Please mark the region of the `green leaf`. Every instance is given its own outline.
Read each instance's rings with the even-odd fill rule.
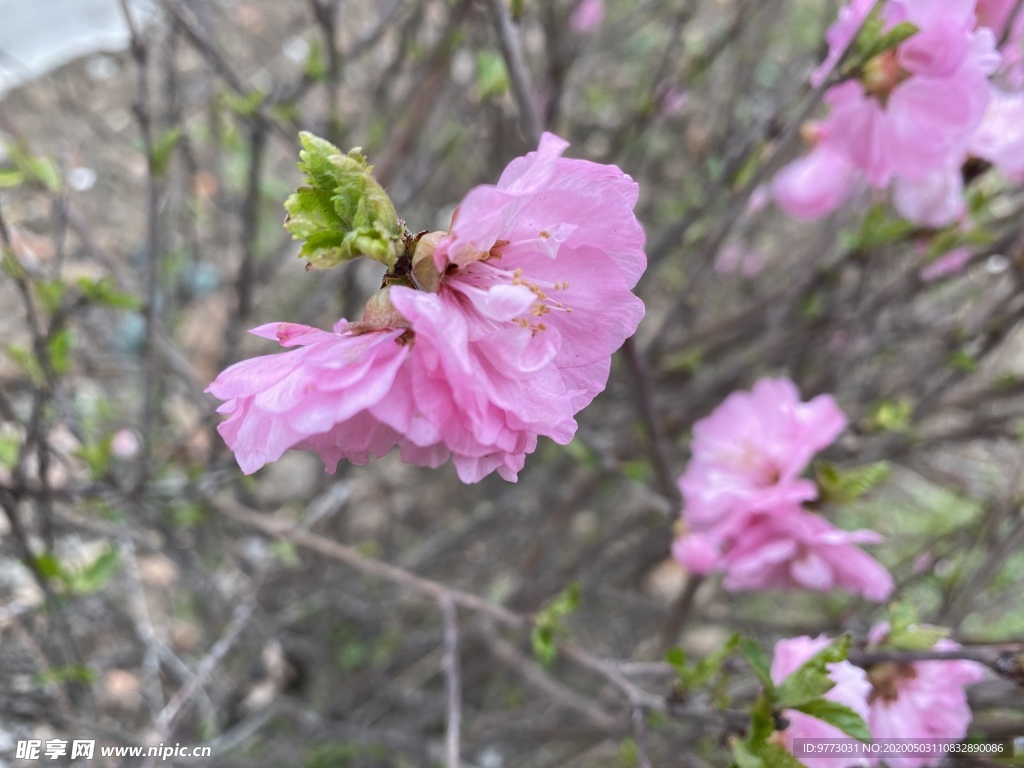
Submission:
[[[846,734],[861,741],[866,742],[871,740],[872,736],[864,719],[855,711],[843,704],[822,698],[812,700],[791,708],[812,716],[837,728]]]
[[[101,590],[116,574],[120,566],[120,562],[117,551],[109,547],[91,563],[80,570],[67,574],[66,578],[69,588],[73,593],[81,595],[92,594]]]
[[[766,691],[773,692],[775,687],[770,675],[770,660],[758,643],[746,637],[740,637],[737,643],[739,649],[746,659],[748,663],[760,680]]]
[[[47,342],[47,352],[53,372],[58,375],[66,374],[70,367],[70,354],[73,343],[73,336],[70,328],[65,327],[53,334]]]
[[[51,314],[55,313],[60,306],[62,300],[66,290],[66,285],[62,280],[57,279],[52,281],[40,281],[35,283],[35,288],[41,302],[46,310]]]
[[[546,604],[535,616],[531,639],[534,653],[543,664],[550,664],[557,654],[556,637],[565,631],[563,620],[578,609],[581,599],[581,588],[579,582],[574,581],[567,586],[565,590]]]
[[[476,87],[478,98],[482,101],[505,94],[509,89],[509,81],[503,58],[500,54],[494,51],[482,50],[477,53],[476,68]]]
[[[167,130],[154,141],[152,153],[152,166],[153,174],[157,177],[163,177],[166,173],[174,150],[183,134],[181,128],[176,127]]]
[[[676,669],[680,684],[685,691],[705,686],[737,647],[740,641],[739,633],[734,633],[721,646],[706,657],[691,666],[686,666],[686,656],[684,650],[678,647],[669,649],[666,653],[666,661]]]
[[[304,173],[309,186],[299,188],[284,204],[288,212],[285,226],[295,239],[304,241],[299,256],[308,260],[312,268],[323,269],[333,267],[361,255],[379,261],[392,270],[403,248],[402,241],[404,229],[387,194],[372,175],[372,168],[358,148],[344,154],[330,143],[304,131],[300,136],[303,147],[299,167]]]
[[[869,426],[876,431],[904,432],[910,427],[913,410],[913,406],[910,400],[905,397],[894,401],[883,401],[875,405],[869,417]]]
[[[41,365],[35,354],[21,346],[16,344],[9,344],[5,349],[6,354],[26,373],[34,384],[40,386],[45,383],[45,376]]]
[[[19,170],[10,169],[8,170],[0,170],[0,188],[6,188],[20,186],[25,180],[25,174]]]
[[[62,180],[59,168],[54,160],[40,156],[35,158],[30,158],[30,177],[39,182],[52,192],[56,192],[60,190],[62,185]]]
[[[86,443],[76,450],[74,455],[84,460],[89,467],[91,475],[94,480],[99,480],[104,477],[110,464],[111,456],[112,435],[109,435],[97,442]]]
[[[733,765],[737,768],[766,768],[763,760],[758,756],[749,751],[746,745],[737,738],[732,744]]]
[[[815,472],[821,500],[828,503],[845,504],[855,501],[886,480],[890,472],[890,465],[883,461],[846,470],[842,470],[826,462],[821,462],[816,465]]]
[[[861,69],[873,58],[894,48],[911,37],[919,31],[919,27],[910,22],[902,22],[887,30],[885,28],[885,21],[881,14],[882,6],[875,6],[864,21],[851,45],[851,52],[842,70],[844,76],[849,76]]]
[[[751,708],[751,719],[746,742],[749,749],[755,754],[759,754],[775,729],[775,719],[773,706],[767,691],[763,690],[759,694]]]
[[[93,280],[83,277],[78,280],[78,285],[88,301],[115,309],[130,310],[137,310],[141,308],[142,304],[141,300],[134,295],[117,290],[112,279],[105,277],[98,280]]]
[[[774,703],[779,708],[796,708],[825,694],[835,686],[835,682],[830,678],[827,665],[846,660],[852,642],[850,635],[842,635],[816,653],[796,670],[785,678],[777,687]]]
[[[972,373],[978,370],[979,365],[975,358],[964,350],[957,350],[951,354],[947,360],[948,366],[965,373]]]
[[[900,602],[895,602],[890,607],[889,632],[881,647],[903,650],[931,650],[938,641],[948,636],[949,630],[945,628],[924,624],[920,624],[915,610],[911,605]]]
[[[795,757],[794,755],[779,744],[769,742],[765,744],[761,751],[761,756],[765,765],[771,768],[806,768],[806,765]]]
[[[886,209],[882,205],[878,204],[871,207],[862,222],[860,230],[855,233],[844,232],[840,237],[845,246],[855,251],[867,252],[903,239],[917,230],[917,226],[909,221],[899,218],[891,218]]]
[[[328,74],[328,68],[319,39],[314,38],[309,44],[309,48],[305,65],[305,76],[310,80],[316,82],[324,81]]]

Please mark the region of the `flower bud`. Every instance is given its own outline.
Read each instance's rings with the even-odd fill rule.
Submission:
[[[441,276],[433,257],[438,246],[449,234],[444,231],[436,231],[425,234],[417,241],[412,259],[412,266],[413,278],[420,289],[430,292],[437,292]]]
[[[390,285],[386,285],[374,294],[365,305],[362,321],[358,323],[359,329],[365,332],[387,328],[411,328],[411,324],[392,304],[390,298]]]

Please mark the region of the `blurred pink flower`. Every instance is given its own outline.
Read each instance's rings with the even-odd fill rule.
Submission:
[[[394,311],[378,321],[336,325],[334,333],[286,323],[270,324],[253,332],[301,350],[241,362],[223,372],[207,390],[227,401],[220,410],[231,417],[218,428],[247,474],[291,448],[317,450],[330,472],[342,458],[359,464],[399,446],[405,462],[434,467],[451,457],[461,480],[474,483],[494,471],[512,482],[542,435],[565,445],[577,430],[573,416],[605,388],[612,354],[636,329],[644,313],[643,303],[630,292],[646,266],[643,231],[632,212],[638,193],[637,185],[616,167],[560,157],[568,143],[545,133],[538,151],[511,162],[496,186],[477,186],[463,200],[451,230],[432,254],[441,276],[435,293],[392,284],[387,293]]]
[[[854,177],[854,169],[842,153],[829,146],[826,140],[818,144],[811,152],[791,163],[778,173],[772,183],[772,195],[777,205],[790,216],[803,221],[815,220],[832,212],[848,197]]]
[[[1024,181],[1024,93],[1008,93],[993,89],[993,98],[978,129],[971,138],[969,149],[971,154],[989,161],[1014,182]]]
[[[900,738],[958,740],[965,736],[972,717],[964,686],[980,681],[984,675],[984,668],[975,662],[955,660],[951,661],[923,661],[903,664],[887,663],[877,665],[868,672],[873,688],[868,698],[869,708],[867,721],[874,739]],[[939,765],[945,754],[886,758],[886,763],[892,768],[923,768]],[[872,628],[868,638],[877,644],[886,637],[889,625],[883,623]],[[960,647],[956,642],[941,640],[933,647],[937,650],[954,650]]]
[[[871,689],[865,670],[844,661],[827,665],[830,677],[836,684],[823,698],[845,705],[865,719],[868,713],[867,697]],[[829,645],[830,640],[823,635],[815,638],[805,636],[779,641],[775,646],[770,671],[772,681],[778,684],[819,651]],[[790,724],[779,734],[782,744],[787,750],[792,751],[793,739],[832,739],[849,738],[839,729],[814,717],[795,710],[783,710],[782,715]],[[800,757],[801,762],[808,768],[837,768],[836,757],[812,757]],[[844,761],[843,768],[870,765],[870,760],[864,758],[856,762]]]
[[[717,273],[724,276],[738,272],[744,277],[750,278],[756,276],[763,270],[765,263],[765,258],[762,253],[752,248],[747,244],[740,241],[733,241],[724,245],[717,254],[714,265]]]
[[[128,460],[135,457],[138,453],[140,446],[140,441],[137,435],[134,431],[127,429],[120,429],[112,437],[110,448],[113,455],[118,458],[124,460]]]
[[[963,217],[966,211],[966,206],[963,195],[963,178],[960,167],[961,163],[957,162],[931,172],[922,179],[897,178],[894,184],[893,201],[897,210],[904,218],[926,227],[941,228],[954,224]]]
[[[787,379],[762,379],[755,384],[751,392],[734,392],[707,417],[694,424],[691,460],[678,483],[684,499],[683,519],[690,530],[722,538],[743,525],[745,517],[756,511],[772,510],[786,504],[798,504],[816,497],[817,491],[813,482],[799,477],[815,453],[831,444],[846,426],[846,419],[830,395],[821,395],[806,403],[802,402],[796,386]]]
[[[803,589],[825,592],[837,589],[853,593],[874,601],[884,601],[893,589],[892,577],[883,565],[854,545],[881,542],[884,537],[870,530],[846,531],[837,529],[824,519],[797,506],[791,506],[758,513],[748,518],[745,525],[725,543],[719,565],[725,576],[724,587],[731,590]]]
[[[773,190],[781,208],[798,219],[816,219],[836,209],[844,198],[854,169],[876,188],[886,188],[895,178],[903,185],[897,190],[898,206],[904,215],[927,226],[943,226],[955,220],[964,210],[951,174],[961,164],[972,135],[982,121],[992,93],[988,78],[1001,63],[991,29],[975,27],[974,0],[891,0],[883,6],[882,15],[888,27],[908,20],[920,30],[895,48],[867,62],[860,77],[830,87],[823,98],[831,110],[820,129],[823,136],[811,153],[780,172]],[[812,75],[812,83],[821,84],[875,3],[870,0],[852,0],[826,34],[830,51],[825,63]]]
[[[575,32],[583,34],[590,33],[599,27],[603,21],[605,13],[604,0],[580,0],[569,18],[569,27]]]
[[[854,545],[881,541],[881,537],[872,531],[842,531],[799,505],[817,497],[817,485],[801,476],[816,452],[830,445],[846,426],[846,419],[830,395],[821,395],[804,404],[791,380],[758,380],[751,392],[734,392],[708,417],[695,423],[691,459],[679,483],[684,502],[682,513],[683,533],[673,544],[673,555],[694,573],[724,572],[724,586],[731,590],[804,589],[823,591],[842,589],[876,600],[884,599],[892,589],[892,580],[885,568]]]
[[[929,282],[954,274],[962,270],[970,260],[972,253],[970,248],[955,248],[924,267],[919,272],[919,276],[922,281]]]

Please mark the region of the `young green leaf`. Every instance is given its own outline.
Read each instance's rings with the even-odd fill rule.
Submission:
[[[304,241],[299,256],[308,260],[312,268],[323,269],[334,267],[361,254],[393,268],[402,250],[403,227],[387,194],[372,175],[372,168],[358,148],[344,154],[330,143],[304,131],[300,136],[303,147],[299,167],[305,175],[308,185],[297,190],[284,204],[288,212],[285,226],[295,239]]]
[[[823,698],[808,701],[792,708],[823,721],[837,728],[847,735],[865,742],[870,741],[872,737],[865,721],[857,712],[843,704]]]
[[[851,640],[850,635],[843,635],[833,641],[827,646],[816,653],[796,670],[785,678],[777,687],[774,702],[778,708],[796,708],[823,695],[834,687],[835,683],[829,675],[827,665],[845,660],[848,656]]]
[[[739,649],[746,659],[748,663],[760,680],[766,691],[773,692],[775,687],[770,675],[770,660],[758,643],[749,638],[741,637],[737,643]]]
[[[821,500],[828,503],[845,504],[855,501],[886,480],[890,472],[890,465],[884,461],[845,470],[841,470],[825,461],[816,465],[816,477]]]
[[[571,582],[565,590],[546,604],[535,616],[531,639],[534,653],[543,664],[550,664],[557,654],[556,637],[565,631],[563,620],[577,610],[581,600],[581,590],[579,582]]]

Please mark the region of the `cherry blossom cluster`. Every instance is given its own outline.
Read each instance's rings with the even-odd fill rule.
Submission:
[[[833,212],[862,181],[877,189],[891,188],[895,206],[902,216],[925,227],[940,228],[955,224],[965,216],[963,166],[972,158],[992,164],[1013,181],[1024,180],[1024,70],[1020,49],[1024,36],[1024,14],[1013,15],[1015,0],[886,0],[879,16],[888,32],[900,25],[912,32],[905,40],[872,56],[825,91],[824,101],[830,111],[823,120],[805,127],[812,150],[779,172],[771,186],[775,201],[787,214],[808,221]],[[874,7],[874,0],[851,0],[827,32],[829,56],[812,77],[813,84],[822,85],[840,63],[842,53],[853,45]]]
[[[673,545],[673,554],[691,573],[723,572],[726,590],[807,589],[821,591],[843,589],[877,601],[885,600],[894,586],[888,570],[856,545],[881,542],[882,536],[870,530],[843,531],[803,506],[818,496],[817,484],[801,476],[815,454],[832,443],[846,426],[846,419],[830,395],[822,395],[804,403],[791,380],[759,380],[750,392],[734,392],[709,416],[694,424],[691,460],[678,483],[683,497],[682,532]]]
[[[864,719],[873,739],[929,739],[960,740],[966,735],[971,715],[964,687],[983,678],[984,668],[975,662],[956,660],[903,662],[883,662],[866,671],[846,661],[827,665],[829,676],[835,685],[823,698],[845,705]],[[772,681],[779,683],[830,642],[824,635],[814,638],[804,636],[780,641],[776,644],[771,665]],[[838,739],[847,737],[838,727],[805,713],[794,710],[782,710],[787,726],[775,736],[783,746],[792,751],[794,739]],[[926,768],[939,764],[945,755],[938,753],[885,758],[891,768]],[[810,768],[833,768],[837,763],[836,757],[802,756],[800,761]],[[872,647],[883,645],[889,630],[887,622],[875,626],[868,635]],[[942,639],[934,645],[934,650],[953,650],[960,647],[950,640]],[[861,758],[845,766],[869,766],[877,763],[877,759]]]
[[[361,465],[398,447],[404,462],[435,468],[451,458],[462,482],[476,482],[494,471],[513,482],[542,435],[566,445],[578,429],[574,416],[607,385],[611,355],[636,329],[644,314],[644,305],[631,291],[645,268],[644,233],[633,213],[639,187],[617,167],[561,157],[568,142],[545,133],[537,151],[512,161],[496,184],[474,188],[460,204],[449,231],[421,235],[404,253],[390,236],[386,199],[375,201],[385,213],[375,219],[364,214],[364,197],[339,207],[349,220],[362,223],[355,236],[336,237],[336,247],[318,248],[335,233],[317,232],[321,212],[312,189],[299,191],[312,201],[301,231],[324,261],[362,248],[392,266],[381,292],[372,298],[360,323],[340,320],[330,332],[288,322],[264,324],[251,332],[293,349],[286,353],[247,359],[223,371],[207,390],[225,401],[219,411],[230,416],[218,428],[244,472],[251,473],[292,449],[317,451],[331,473],[342,459]],[[360,168],[358,160],[336,154],[317,166],[307,157],[308,174],[323,179],[334,168]],[[330,145],[308,143],[307,152]],[[371,183],[360,175],[359,190]]]

